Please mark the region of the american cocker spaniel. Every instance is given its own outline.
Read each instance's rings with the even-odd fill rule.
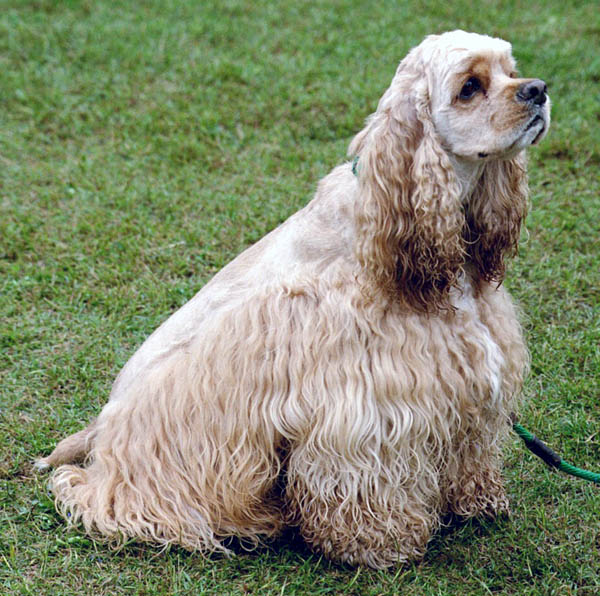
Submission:
[[[528,202],[524,150],[545,136],[551,118],[545,83],[517,76],[509,42],[485,36],[456,31],[428,37],[407,55],[363,130],[353,140],[348,151],[355,159],[336,168],[319,183],[314,200],[220,271],[204,288],[151,335],[123,368],[100,415],[85,429],[63,440],[37,467],[58,466],[50,480],[58,507],[71,523],[80,522],[93,536],[128,537],[204,551],[228,551],[222,539],[233,536],[251,544],[276,534],[286,525],[295,525],[308,544],[332,559],[380,568],[421,557],[443,514],[494,516],[509,509],[499,469],[500,450],[529,360],[514,307],[502,285],[506,257],[515,253]]]

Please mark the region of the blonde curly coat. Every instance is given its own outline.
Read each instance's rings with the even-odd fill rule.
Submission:
[[[349,147],[359,158],[356,177],[349,162],[336,168],[320,183],[313,201],[223,269],[193,298],[151,335],[119,374],[107,405],[88,428],[62,441],[37,467],[59,466],[50,480],[59,508],[71,523],[80,522],[90,534],[117,539],[124,536],[205,551],[227,551],[222,538],[236,536],[252,544],[277,534],[284,525],[296,525],[307,543],[327,556],[348,563],[384,567],[421,556],[443,513],[493,516],[509,509],[499,471],[500,449],[528,361],[514,307],[502,286],[505,255],[514,253],[527,205],[524,148],[543,137],[549,122],[549,103],[522,93],[531,80],[514,78],[509,43],[459,31],[429,37],[404,59],[376,111]],[[465,82],[475,78],[482,87],[467,97]]]

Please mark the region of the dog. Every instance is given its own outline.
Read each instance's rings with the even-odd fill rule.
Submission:
[[[63,440],[49,456],[36,462],[38,469],[57,467],[49,481],[59,509],[71,524],[79,523],[92,535],[111,539],[132,538],[204,552],[229,552],[223,540],[234,536],[252,547],[294,525],[311,548],[338,562],[382,568],[420,558],[443,515],[495,517],[510,510],[500,472],[502,441],[509,432],[509,413],[516,407],[529,360],[514,305],[502,285],[506,258],[515,254],[527,206],[526,149],[546,136],[550,121],[550,103],[543,80],[518,78],[509,42],[482,35],[457,31],[427,37],[403,59],[376,109],[348,147],[351,159],[320,180],[314,200],[230,263],[147,339],[119,373],[105,408],[87,428]]]

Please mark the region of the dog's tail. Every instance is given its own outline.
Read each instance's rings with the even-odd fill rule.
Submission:
[[[37,460],[34,464],[34,468],[39,471],[44,471],[50,468],[69,463],[80,463],[84,461],[91,450],[96,428],[96,420],[93,420],[86,428],[62,440],[56,447],[49,456]]]

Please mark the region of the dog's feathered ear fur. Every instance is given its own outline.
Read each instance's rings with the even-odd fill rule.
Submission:
[[[412,52],[400,65],[390,87],[383,96],[375,113],[370,117],[364,130],[355,137],[350,146],[349,153],[358,156],[359,195],[355,216],[357,235],[357,257],[371,282],[390,292],[407,307],[424,312],[434,312],[449,308],[449,291],[456,283],[466,256],[463,235],[465,221],[460,202],[460,187],[448,157],[439,142],[431,117],[427,77]]]
[[[526,155],[523,151],[512,159],[494,161],[487,164],[468,202],[466,235],[468,244],[469,259],[475,266],[480,279],[489,282],[502,282],[505,271],[504,257],[516,254],[519,240],[521,225],[527,213],[528,203],[528,188],[526,170]]]
[[[527,213],[527,196],[526,157],[524,151],[511,159],[490,161],[486,164],[471,196],[461,202],[459,181],[434,129],[430,109],[428,79],[418,55],[413,50],[400,65],[390,87],[381,99],[377,109],[351,143],[348,153],[358,156],[359,197],[356,206],[357,256],[368,283],[392,293],[394,298],[408,307],[423,312],[450,310],[449,291],[457,284],[463,266],[468,259],[474,266],[475,278],[487,282],[502,282],[505,271],[505,257],[516,254],[522,221]]]

